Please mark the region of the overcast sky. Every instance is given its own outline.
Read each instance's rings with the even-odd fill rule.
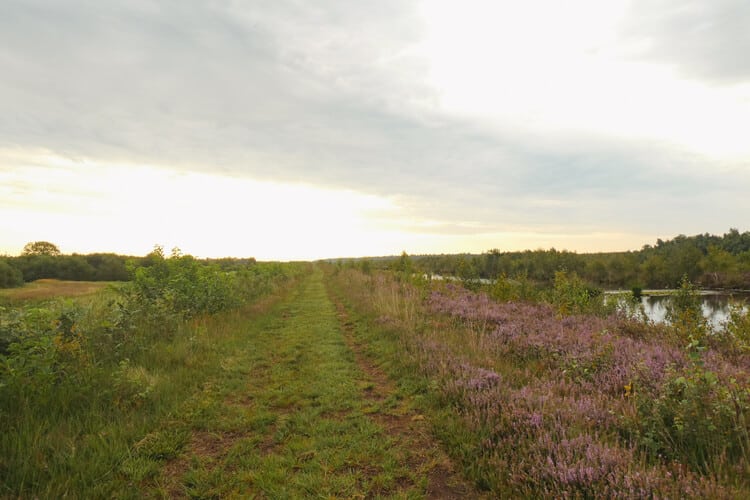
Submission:
[[[409,0],[349,1],[83,1],[0,0],[0,253],[17,254],[26,242],[41,239],[56,242],[64,252],[112,251],[144,255],[156,242],[202,256],[236,255],[283,259],[409,253],[505,250],[554,246],[579,251],[636,249],[661,237],[749,228],[750,195],[750,3],[744,0],[413,1]]]

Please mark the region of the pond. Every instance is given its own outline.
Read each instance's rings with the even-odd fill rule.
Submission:
[[[746,311],[750,302],[750,292],[745,291],[737,292],[713,291],[700,291],[701,306],[704,317],[708,320],[709,326],[714,330],[721,328],[729,317],[730,303],[743,303]],[[657,323],[662,323],[666,321],[667,306],[671,298],[671,294],[677,290],[660,291],[645,291],[641,299],[641,303],[648,318]]]

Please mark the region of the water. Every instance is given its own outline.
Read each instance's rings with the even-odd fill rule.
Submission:
[[[744,304],[745,311],[750,303],[750,293],[746,292],[739,292],[731,293],[723,292],[705,291],[700,294],[701,304],[701,308],[704,316],[708,321],[710,327],[714,330],[721,329],[729,318],[730,306],[732,302],[739,302]],[[671,299],[671,296],[660,291],[660,295],[644,295],[641,299],[641,303],[648,318],[657,323],[661,323],[666,322],[667,305]]]
[[[731,303],[742,303],[745,311],[750,311],[750,291],[739,291],[733,292],[704,290],[699,292],[701,301],[701,308],[710,328],[715,331],[721,329],[729,318],[730,308]],[[656,323],[666,323],[667,306],[671,298],[670,294],[678,292],[676,290],[644,290],[641,301],[646,317]],[[434,274],[422,276],[436,280],[460,281],[460,278],[453,276],[444,276]],[[618,291],[606,291],[605,294],[622,294],[622,300],[629,300],[630,292]],[[474,280],[483,284],[492,284],[497,280],[481,279]]]

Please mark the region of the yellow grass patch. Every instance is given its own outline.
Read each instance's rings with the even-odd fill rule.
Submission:
[[[49,279],[41,279],[26,284],[22,287],[18,288],[0,290],[0,296],[16,301],[37,300],[49,299],[59,297],[79,297],[94,294],[107,286],[110,282],[68,281]]]

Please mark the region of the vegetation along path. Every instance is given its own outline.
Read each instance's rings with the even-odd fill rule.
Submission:
[[[252,496],[273,498],[330,497],[360,498],[391,497],[416,498],[459,498],[472,495],[470,488],[453,474],[451,464],[429,435],[425,419],[411,408],[408,397],[398,393],[382,372],[361,353],[356,340],[356,325],[349,320],[342,305],[334,305],[324,288],[322,272],[316,269],[286,301],[267,314],[249,322],[246,346],[224,361],[222,374],[188,403],[179,421],[168,425],[153,437],[147,436],[136,449],[153,447],[151,441],[163,442],[172,435],[178,449],[156,477],[139,485],[157,495],[203,497]]]

